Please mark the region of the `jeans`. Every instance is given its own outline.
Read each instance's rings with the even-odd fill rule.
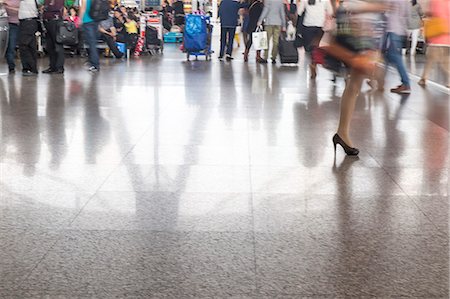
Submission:
[[[221,31],[220,50],[220,55],[218,56],[223,57],[224,55],[225,49],[226,47],[226,54],[231,56],[233,48],[234,35],[235,35],[236,28],[234,27],[221,27]]]
[[[63,45],[56,42],[56,37],[58,33],[58,29],[60,20],[49,20],[45,22],[45,26],[47,30],[46,41],[46,49],[49,56],[49,68],[53,70],[64,70],[64,49]]]
[[[83,24],[83,32],[85,40],[89,48],[89,55],[88,59],[90,64],[98,69],[99,69],[100,66],[99,61],[99,56],[97,48],[97,38],[99,33],[98,28],[98,23],[96,22],[89,22],[91,23],[87,23]]]
[[[387,33],[387,44],[386,61],[391,64],[395,66],[399,73],[401,78],[402,85],[410,87],[410,82],[405,66],[403,62],[402,53],[402,48],[404,37],[403,37],[391,32]]]
[[[9,26],[9,36],[7,50],[6,54],[6,58],[8,65],[9,70],[14,70],[15,68],[15,64],[16,48],[18,39],[19,31],[19,25],[10,23]]]
[[[275,25],[268,25],[264,26],[265,31],[266,29],[268,41],[270,43],[271,38],[272,40],[272,50],[271,59],[275,61],[278,55],[278,49],[279,39],[281,28],[281,26]],[[264,51],[264,59],[268,60],[268,55],[269,49],[268,49]]]

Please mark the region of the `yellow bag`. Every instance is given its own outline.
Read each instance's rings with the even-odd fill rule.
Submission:
[[[442,35],[449,34],[449,24],[446,23],[445,19],[437,17],[433,17],[425,19],[424,24],[424,30],[425,38],[427,39],[435,37]]]

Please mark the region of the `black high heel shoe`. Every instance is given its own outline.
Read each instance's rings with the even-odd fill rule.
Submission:
[[[336,153],[336,150],[337,144],[341,145],[347,155],[352,156],[357,156],[359,153],[359,149],[348,146],[337,133],[333,136],[333,141],[335,153]]]

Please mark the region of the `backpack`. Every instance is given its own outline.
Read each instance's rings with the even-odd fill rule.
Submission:
[[[110,5],[109,0],[91,0],[91,5],[89,13],[90,17],[95,21],[100,21],[108,19],[110,10]]]

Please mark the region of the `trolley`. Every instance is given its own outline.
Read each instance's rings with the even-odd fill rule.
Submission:
[[[205,56],[206,60],[210,60],[213,52],[211,49],[212,33],[213,25],[211,24],[210,17],[205,15],[197,14],[187,14],[186,17],[186,22],[184,32],[184,49],[186,53],[188,62],[190,60],[190,56],[193,55],[198,59],[198,56]]]
[[[163,33],[163,22],[162,15],[155,11],[156,12],[151,12],[142,14],[140,20],[140,35],[139,40],[140,44],[139,46],[144,50],[153,55],[157,54],[158,52],[163,53],[164,46]]]

